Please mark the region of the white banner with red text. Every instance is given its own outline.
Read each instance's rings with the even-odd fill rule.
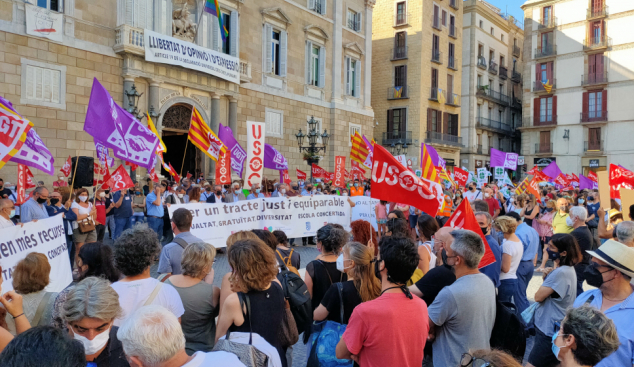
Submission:
[[[15,226],[2,229],[2,236],[0,236],[0,265],[2,269],[2,293],[13,290],[12,282],[15,266],[31,252],[43,253],[47,258],[51,268],[50,275],[50,282],[45,290],[51,292],[59,292],[66,288],[72,281],[72,272],[70,264],[63,221],[61,214],[50,218]]]
[[[344,197],[329,195],[285,198],[267,198],[248,200],[231,203],[195,203],[171,205],[169,209],[170,218],[178,208],[184,208],[191,211],[193,217],[191,234],[218,248],[226,246],[226,240],[232,233],[243,230],[262,229],[271,231],[280,230],[284,231],[288,238],[314,236],[317,230],[326,224],[331,223],[341,224],[346,230],[350,230],[350,205]]]

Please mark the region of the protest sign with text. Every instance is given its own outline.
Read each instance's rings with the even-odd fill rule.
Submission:
[[[349,198],[355,203],[355,207],[351,208],[351,222],[359,219],[367,221],[372,225],[374,229],[378,231],[376,219],[375,208],[380,201],[379,199],[376,199],[365,196],[355,196]]]
[[[216,184],[226,185],[231,184],[232,180],[231,179],[231,150],[225,150],[225,153],[221,152],[218,161],[216,165]]]

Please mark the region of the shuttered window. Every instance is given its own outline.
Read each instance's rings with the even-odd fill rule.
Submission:
[[[26,99],[31,100],[53,103],[60,103],[60,93],[61,73],[59,70],[55,70],[28,65],[26,67]]]
[[[265,115],[265,120],[266,132],[267,136],[275,136],[282,137],[283,121],[283,112],[276,110],[271,110],[267,108]]]

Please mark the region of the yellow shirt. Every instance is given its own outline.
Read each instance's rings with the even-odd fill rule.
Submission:
[[[566,219],[569,215],[567,213],[562,216],[558,210],[553,217],[552,224],[553,230],[553,234],[562,233],[568,234],[573,231],[573,227],[568,226],[566,223]]]

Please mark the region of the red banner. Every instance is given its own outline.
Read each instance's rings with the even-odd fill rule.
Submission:
[[[27,190],[31,188],[35,188],[36,186],[36,184],[32,180],[34,176],[28,167],[29,166],[24,166],[25,171],[26,175],[26,187],[25,187]]]
[[[306,180],[307,176],[306,173],[298,169],[296,169],[296,175],[298,180]]]
[[[288,170],[280,170],[280,183],[289,184],[291,183],[290,174],[289,176]]]
[[[130,162],[125,161],[125,165],[128,166],[130,166],[131,171],[136,171],[136,170],[138,167],[139,166],[135,164]]]
[[[597,174],[593,171],[589,171],[587,177],[594,182],[598,183],[598,178]]]
[[[567,180],[566,176],[562,173],[561,173],[555,178],[554,182],[559,185],[562,186],[568,186],[570,182]]]
[[[189,180],[192,176],[192,174],[188,172],[187,171],[186,178]]]
[[[610,164],[609,172],[609,176],[610,194],[611,198],[620,199],[620,195],[619,188],[625,188],[630,190],[634,190],[634,172],[628,170],[618,165]]]
[[[353,167],[350,173],[351,177],[354,181],[354,179],[364,180],[365,178],[366,171],[364,170],[359,167]]]
[[[215,180],[215,184],[222,185],[231,185],[231,154],[230,150],[225,150],[225,152],[220,152],[216,165]]]
[[[534,166],[532,169],[527,172],[527,175],[534,175],[538,172],[541,172],[538,167],[539,166]]]
[[[459,187],[464,187],[466,186],[469,174],[468,172],[457,167],[454,167],[454,180]]]
[[[18,164],[18,173],[16,189],[17,193],[17,197],[16,204],[21,205],[27,200],[26,195],[27,175],[26,170],[28,169],[26,165]]]
[[[120,165],[112,174],[106,184],[110,187],[113,192],[127,189],[135,186],[131,179],[127,171],[123,165]]]
[[[63,176],[67,177],[70,175],[72,167],[72,163],[71,156],[69,156],[63,167],[59,170],[65,175]]]
[[[335,173],[333,172],[325,172],[324,177],[324,182],[333,182],[335,178]]]
[[[462,200],[461,204],[459,205],[444,226],[459,229],[469,230],[479,235],[483,242],[485,250],[484,254],[477,268],[482,268],[495,262],[495,257],[478,224],[470,204],[468,200]]]
[[[313,163],[311,169],[313,178],[320,178],[324,179],[328,178],[327,173],[329,173],[319,166]]]
[[[149,175],[152,181],[156,183],[159,183],[159,179],[158,176],[155,171],[155,168],[152,168],[149,173]]]
[[[572,177],[572,181],[579,183],[579,178],[576,174],[572,173],[571,175]]]
[[[381,200],[406,204],[411,205],[419,209],[432,216],[436,215],[444,197],[441,185],[421,179],[397,161],[386,149],[375,143],[373,166],[372,171],[372,184],[371,197]]]
[[[335,160],[334,184],[337,187],[343,187],[345,184],[346,175],[345,168],[346,158],[343,156],[337,156],[336,155]]]

